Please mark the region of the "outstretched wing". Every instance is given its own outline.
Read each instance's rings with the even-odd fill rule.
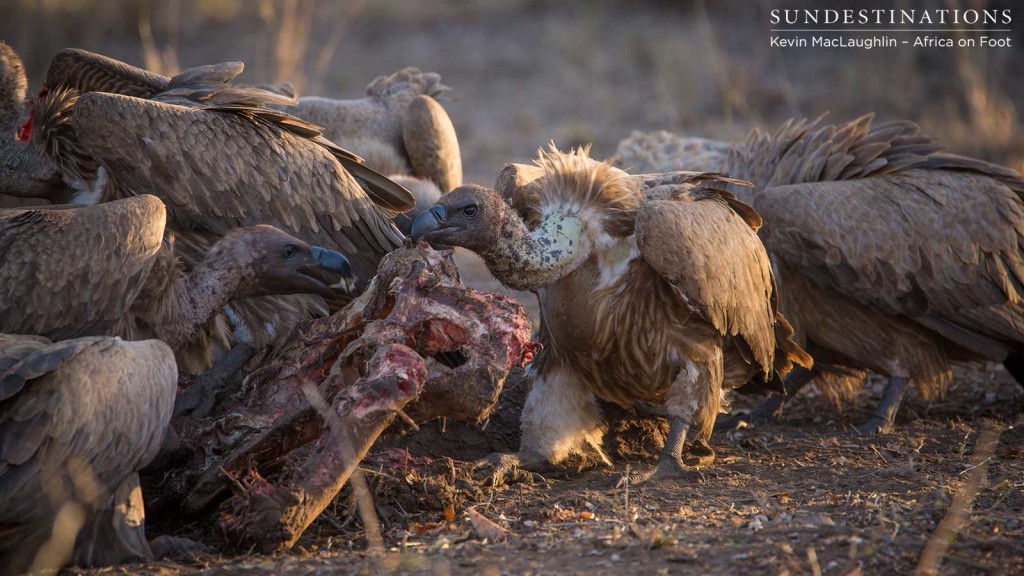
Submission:
[[[316,140],[307,124],[276,111],[245,107],[188,108],[110,94],[92,93],[81,95],[72,120],[82,146],[105,167],[119,190],[131,193],[153,193],[165,201],[172,229],[200,229],[219,235],[233,228],[263,223],[273,225],[310,243],[338,249],[348,256],[360,278],[371,278],[382,255],[401,245],[403,237],[339,160],[346,155]],[[408,192],[392,184],[379,202],[386,207],[407,210],[415,204]],[[358,163],[358,157],[344,159],[348,167]],[[371,178],[367,169],[356,176]]]
[[[776,348],[773,282],[769,259],[750,222],[756,213],[726,192],[689,185],[670,185],[651,188],[637,212],[635,234],[641,255],[646,262],[676,289],[679,296],[689,309],[711,324],[723,335],[735,337],[747,346],[750,360],[769,376],[772,372]]]
[[[158,198],[146,195],[94,206],[0,210],[0,332],[41,335],[56,339],[109,333],[116,321],[124,315],[142,287],[162,242],[165,219],[164,206]]]

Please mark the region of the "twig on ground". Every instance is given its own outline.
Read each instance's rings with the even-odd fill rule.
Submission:
[[[997,445],[1002,430],[986,429],[979,436],[966,481],[957,492],[946,515],[926,544],[915,571],[916,576],[930,576],[935,575],[953,540],[957,535],[970,511],[974,497],[977,495],[986,476],[989,460]]]

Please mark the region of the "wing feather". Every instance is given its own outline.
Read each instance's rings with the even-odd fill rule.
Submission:
[[[83,146],[106,168],[119,188],[128,193],[153,193],[165,201],[173,230],[204,230],[220,236],[232,228],[257,224],[272,224],[310,243],[344,250],[360,278],[371,278],[382,255],[402,244],[402,236],[330,150],[270,120],[279,112],[230,107],[189,108],[109,94],[92,93],[81,96],[72,119]],[[369,222],[380,234],[368,234],[354,223]]]
[[[142,287],[162,242],[165,214],[163,204],[154,196],[142,196],[95,206],[0,210],[0,332],[41,335],[58,339],[109,333],[115,322],[123,316]]]
[[[983,173],[912,169],[893,174],[857,180],[799,184],[777,187],[757,196],[754,205],[770,223],[762,234],[767,247],[779,261],[819,286],[890,313],[908,316],[979,353],[991,352],[991,339],[1024,343],[1024,309],[1021,304],[1024,287],[1024,207],[1013,188]]]
[[[652,189],[636,214],[636,239],[642,258],[674,287],[687,306],[714,326],[722,335],[739,337],[750,349],[755,363],[767,374],[772,373],[776,345],[774,336],[773,283],[768,257],[755,232],[740,213],[731,207],[739,201],[712,190],[672,187],[668,190]]]

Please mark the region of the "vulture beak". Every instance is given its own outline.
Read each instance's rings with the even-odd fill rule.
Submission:
[[[434,206],[428,211],[421,213],[413,222],[410,237],[415,241],[424,238],[429,241],[431,240],[430,236],[447,229],[445,225],[448,216],[446,208],[439,204]]]
[[[321,269],[336,273],[344,278],[348,278],[352,276],[351,264],[345,256],[338,252],[317,246],[312,246],[311,249],[315,264]]]

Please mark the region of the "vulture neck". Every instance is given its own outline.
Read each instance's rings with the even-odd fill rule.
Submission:
[[[507,218],[501,234],[502,241],[496,243],[494,247],[481,254],[492,274],[504,285],[515,290],[534,291],[557,281],[578,268],[590,256],[589,240],[585,233],[585,224],[579,217],[562,213],[548,213],[534,231],[530,231],[515,213]]]
[[[232,251],[218,250],[216,246],[185,278],[173,280],[163,303],[157,329],[160,339],[176,350],[191,341],[206,328],[216,313],[238,294],[249,274],[252,262]]]

